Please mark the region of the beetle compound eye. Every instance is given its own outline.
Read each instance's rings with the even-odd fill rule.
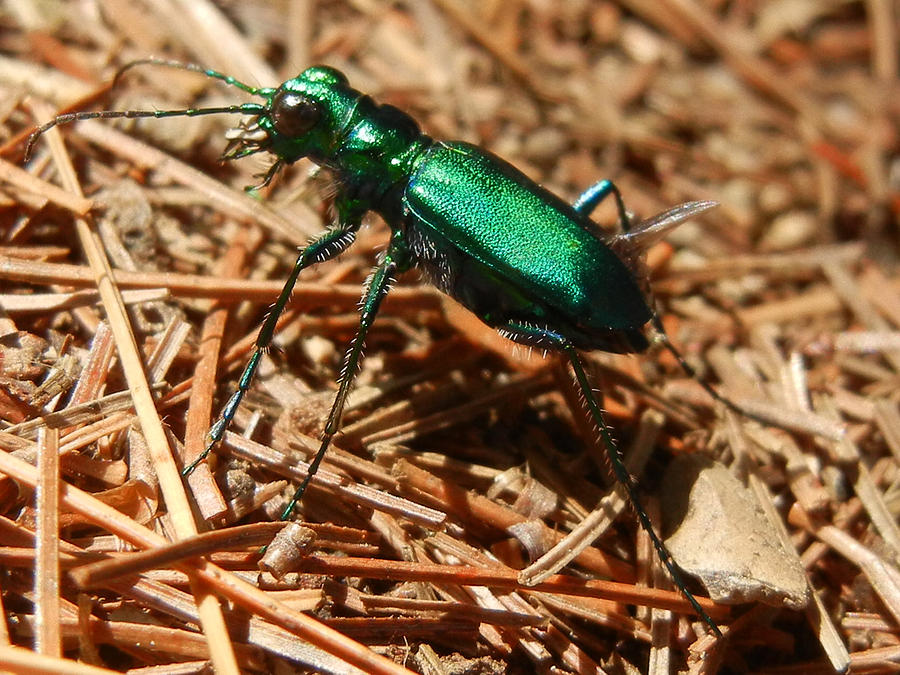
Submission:
[[[282,90],[273,97],[271,117],[275,130],[279,133],[292,137],[302,136],[312,129],[321,118],[321,110],[317,102],[301,94],[288,90]]]

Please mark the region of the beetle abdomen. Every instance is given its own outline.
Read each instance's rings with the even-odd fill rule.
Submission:
[[[451,294],[493,326],[506,320],[529,321],[562,331],[568,326],[585,337],[596,333],[598,339],[588,346],[605,348],[611,333],[636,333],[651,317],[650,309],[628,266],[592,230],[592,224],[565,202],[533,182],[507,162],[476,147],[460,142],[434,144],[418,161],[403,196],[408,231],[414,254],[439,288]],[[505,304],[516,306],[516,315],[487,317],[479,310],[478,293],[492,293],[490,300],[496,311],[498,288],[513,294]]]

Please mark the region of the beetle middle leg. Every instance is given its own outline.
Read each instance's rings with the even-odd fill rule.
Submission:
[[[395,231],[390,244],[382,260],[374,270],[371,276],[360,305],[360,323],[356,334],[346,352],[338,381],[338,391],[335,397],[324,428],[320,447],[307,469],[307,474],[281,515],[282,520],[288,519],[299,502],[322,461],[333,437],[339,429],[342,415],[351,386],[358,372],[362,357],[365,339],[383,300],[387,296],[395,274],[408,268],[408,253],[402,234]]]
[[[598,429],[615,477],[624,490],[627,498],[638,515],[639,522],[650,538],[659,558],[698,616],[721,638],[722,632],[687,587],[684,581],[684,574],[657,533],[638,495],[634,480],[624,464],[621,455],[603,415],[602,409],[591,385],[576,347],[564,336],[549,329],[512,322],[499,327],[503,333],[515,341],[564,353],[569,361],[590,416]]]

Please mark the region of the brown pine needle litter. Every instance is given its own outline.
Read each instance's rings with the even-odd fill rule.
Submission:
[[[896,2],[645,0],[541,2],[366,2],[150,0],[80,3],[25,0],[5,5],[0,62],[0,465],[0,669],[12,672],[218,672],[533,673],[897,672],[900,662],[900,267],[900,94]],[[360,289],[389,231],[375,216],[341,259],[304,273],[254,385],[219,450],[186,481],[178,475],[236,383],[264,315],[303,243],[330,223],[333,188],[302,161],[257,193],[244,192],[269,166],[259,157],[221,164],[231,117],[70,124],[42,137],[27,165],[22,154],[29,131],[53,115],[78,109],[166,109],[239,103],[242,93],[191,73],[143,66],[108,87],[120,65],[149,56],[199,63],[258,86],[274,86],[315,62],[336,66],[359,89],[410,112],[432,136],[482,144],[570,201],[601,177],[614,179],[638,218],[696,199],[721,203],[648,251],[651,286],[668,331],[696,369],[729,398],[777,426],[765,426],[718,408],[667,354],[590,355],[591,375],[641,493],[704,607],[726,634],[718,641],[669,582],[636,519],[611,483],[604,455],[561,361],[514,347],[410,272],[394,287],[367,341],[367,355],[339,435],[288,530],[275,521],[318,446],[343,351],[356,330]],[[613,228],[615,211],[604,203],[595,219]]]

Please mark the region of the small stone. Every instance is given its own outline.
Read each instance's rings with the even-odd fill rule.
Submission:
[[[665,541],[675,561],[684,571],[699,578],[715,602],[726,604],[754,602],[800,610],[809,603],[809,590],[805,571],[796,552],[785,550],[775,529],[756,502],[753,494],[723,466],[699,455],[687,455],[673,461],[663,479],[662,506],[669,528],[678,527]]]

